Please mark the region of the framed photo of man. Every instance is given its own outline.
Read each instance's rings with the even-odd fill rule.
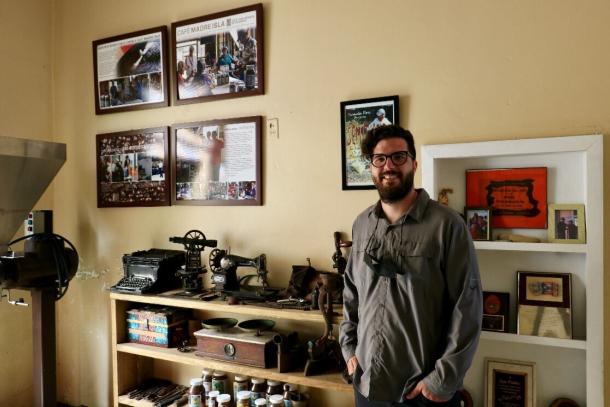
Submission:
[[[98,134],[96,138],[97,150],[97,181],[98,207],[165,206],[170,204],[169,170],[168,155],[168,128],[161,127],[102,134]]]
[[[586,243],[585,222],[585,210],[583,204],[549,204],[548,215],[549,217],[548,222],[549,226],[548,231],[548,238],[549,242],[560,243]]]
[[[262,205],[261,152],[261,136],[262,116],[207,121],[174,125],[171,129],[172,139],[172,194],[171,203],[177,205]]]
[[[181,104],[264,94],[264,73],[263,8],[262,3],[171,23],[173,53],[172,70],[175,83],[173,95],[174,104]]]
[[[399,124],[399,96],[393,96],[345,101],[340,103],[341,131],[342,171],[342,190],[352,190],[375,189],[370,172],[370,164],[362,154],[361,149],[361,143],[367,132],[380,125]]]
[[[167,27],[162,26],[117,36],[98,40],[92,42],[94,65],[94,89],[96,114],[101,114],[169,106],[167,67]]]

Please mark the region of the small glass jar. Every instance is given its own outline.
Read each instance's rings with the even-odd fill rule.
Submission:
[[[264,398],[260,398],[255,400],[254,405],[256,407],[267,407],[267,400]]]
[[[244,390],[246,391],[241,391],[237,393],[236,406],[237,407],[250,407],[251,393],[249,390]]]
[[[205,392],[206,395],[211,391],[213,390],[212,385],[213,370],[209,369],[203,369],[202,371],[202,375],[203,385]]]
[[[228,394],[221,394],[217,397],[216,402],[217,400],[217,407],[231,407],[231,396]]]
[[[280,394],[276,394],[269,396],[269,407],[284,407],[285,403],[284,402],[284,397]]]
[[[212,390],[218,391],[220,395],[221,394],[226,393],[228,390],[228,381],[227,374],[224,372],[220,371],[216,371],[213,373],[212,380]]]
[[[203,407],[203,403],[202,401],[204,397],[204,391],[201,378],[193,378],[190,382],[190,387],[188,395],[188,407]]]
[[[267,380],[266,398],[268,402],[271,395],[282,394],[282,383],[278,381],[272,380]]]
[[[254,401],[261,398],[265,398],[266,391],[265,380],[258,378],[251,378],[251,389],[250,387],[251,394],[251,406],[255,406]]]
[[[237,394],[242,391],[247,390],[249,390],[250,378],[246,376],[244,376],[236,375],[235,377],[234,375],[233,388],[234,400],[237,401]]]
[[[217,398],[219,395],[219,393],[220,392],[212,390],[214,391],[210,391],[207,396],[206,407],[217,407]]]

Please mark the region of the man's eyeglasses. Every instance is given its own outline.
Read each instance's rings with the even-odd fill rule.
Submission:
[[[410,152],[406,151],[398,151],[391,154],[372,154],[367,157],[371,164],[376,167],[379,168],[383,167],[386,163],[388,158],[391,159],[392,163],[396,166],[400,166],[406,163],[409,157],[413,158],[413,156]]]

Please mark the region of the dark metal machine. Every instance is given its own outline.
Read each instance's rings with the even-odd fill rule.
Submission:
[[[0,299],[7,297],[10,304],[28,306],[23,300],[10,300],[10,289],[28,290],[31,292],[34,372],[33,384],[34,406],[56,406],[55,301],[61,298],[66,292],[69,282],[75,274],[78,266],[78,255],[73,245],[63,237],[50,233],[36,233],[11,241],[10,240],[66,160],[66,144],[55,143],[7,137],[0,137],[0,173],[4,174],[2,190],[0,197]],[[25,241],[23,252],[12,251],[11,246],[21,241]]]
[[[203,285],[201,275],[207,272],[206,267],[201,262],[201,252],[207,247],[215,248],[217,245],[217,240],[207,240],[203,232],[196,230],[190,230],[182,237],[171,237],[169,242],[183,244],[186,252],[186,265],[175,273],[182,281],[183,290],[184,294],[189,295],[195,294],[201,292]]]
[[[235,297],[239,299],[261,300],[270,299],[277,297],[279,289],[269,287],[267,279],[268,274],[266,260],[266,255],[262,254],[254,258],[248,258],[227,253],[226,250],[215,249],[210,253],[209,260],[210,269],[213,273],[212,280],[216,292]],[[256,269],[256,274],[249,274],[238,278],[236,270],[241,267],[247,267]],[[255,276],[261,285],[251,285],[247,282]]]

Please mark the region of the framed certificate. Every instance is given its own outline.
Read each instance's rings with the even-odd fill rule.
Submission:
[[[517,271],[518,287],[518,334],[570,339],[572,338],[571,282],[571,273],[549,273]]]
[[[466,207],[491,207],[493,216],[492,223],[493,228],[517,228],[546,229],[547,225],[547,167],[536,167],[532,168],[478,169],[466,171]]]
[[[485,358],[486,406],[505,407],[536,407],[535,376],[535,364],[531,362],[513,361],[509,360]]]

